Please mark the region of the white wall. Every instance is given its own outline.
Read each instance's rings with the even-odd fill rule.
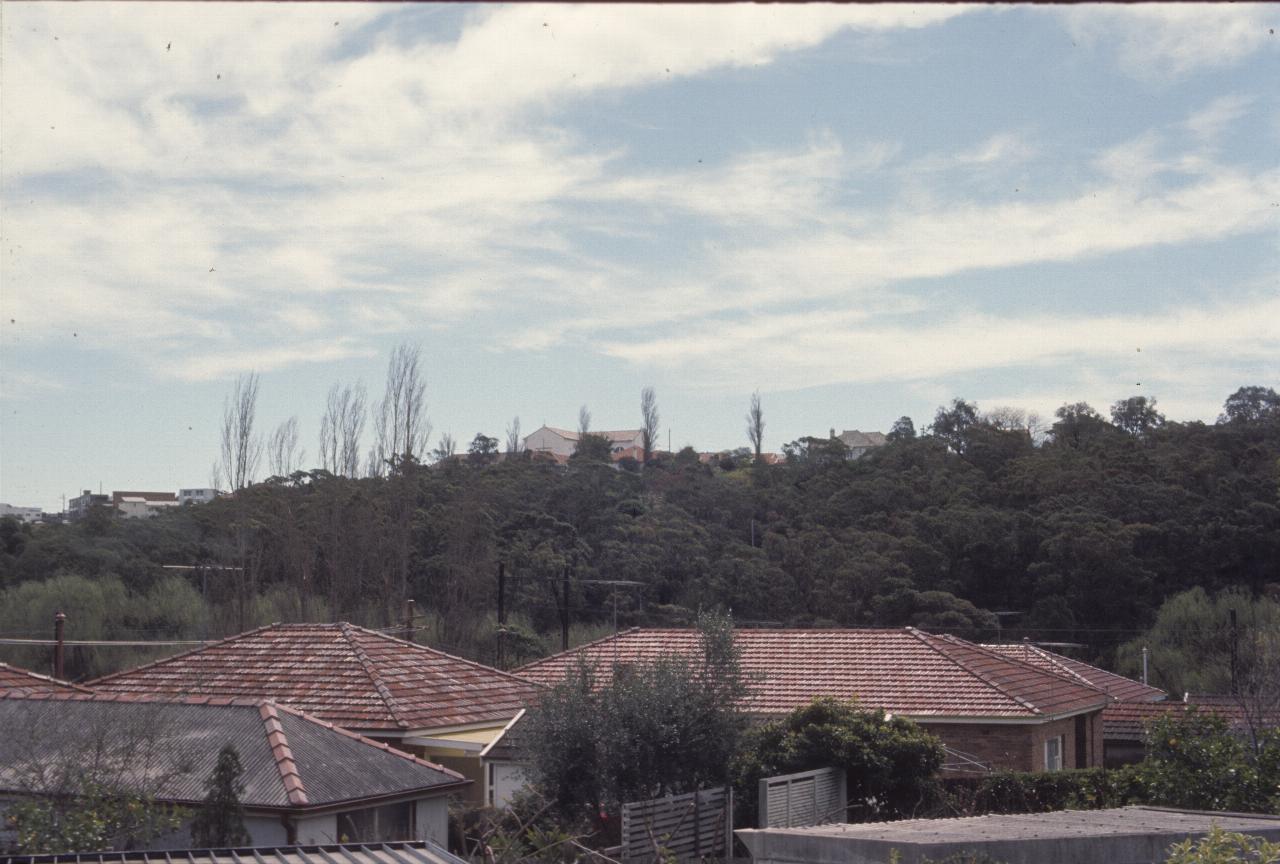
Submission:
[[[512,762],[498,762],[486,762],[489,785],[487,792],[487,800],[490,805],[497,808],[503,808],[507,806],[516,793],[524,789],[528,785],[522,766]]]
[[[576,442],[568,440],[544,427],[534,431],[524,439],[525,450],[555,453],[562,456],[571,456],[576,448]]]

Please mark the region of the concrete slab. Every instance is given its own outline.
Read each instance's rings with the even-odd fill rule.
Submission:
[[[1135,806],[1105,810],[914,820],[878,823],[825,825],[793,829],[746,829],[735,832],[751,853],[755,864],[884,864],[896,849],[901,864],[921,864],[927,859],[939,860],[960,853],[982,853],[1003,864],[1146,864],[1163,861],[1170,844],[1206,835],[1213,826],[1280,842],[1280,816],[1222,813]]]

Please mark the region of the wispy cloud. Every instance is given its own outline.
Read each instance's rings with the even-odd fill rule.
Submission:
[[[1133,76],[1155,82],[1170,77],[1181,77],[1199,70],[1232,65],[1258,50],[1278,50],[1273,30],[1280,21],[1274,4],[1256,3],[1224,4],[1186,3],[1152,3],[1148,4],[1068,6],[1058,10],[1073,38],[1106,53],[1114,53],[1120,66]]]

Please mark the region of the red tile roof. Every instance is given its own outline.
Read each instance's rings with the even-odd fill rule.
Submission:
[[[504,722],[530,703],[537,688],[527,680],[483,665],[346,623],[330,624],[274,624],[134,669],[110,675],[90,683],[98,692],[144,694],[177,697],[196,695],[268,698],[350,729],[393,731],[435,729],[487,722]]]
[[[1150,702],[1166,699],[1165,691],[1059,654],[1029,643],[1009,644],[988,644],[983,647],[1061,675],[1075,678],[1083,683],[1104,691],[1119,701]]]
[[[1280,715],[1260,709],[1254,710],[1252,718],[1247,716],[1243,706],[1234,697],[1226,696],[1188,694],[1189,701],[1135,702],[1119,702],[1108,706],[1103,712],[1104,740],[1143,742],[1146,726],[1155,718],[1168,714],[1182,714],[1193,708],[1202,714],[1214,713],[1220,715],[1232,729],[1238,732],[1245,730],[1251,719],[1263,727],[1280,727]]]
[[[35,693],[56,692],[90,692],[87,688],[36,673],[0,662],[0,693],[11,691],[18,691]]]
[[[749,690],[743,708],[753,713],[772,715],[788,712],[822,695],[857,700],[863,705],[914,718],[988,718],[1036,720],[1099,708],[1112,700],[1104,692],[1089,685],[951,636],[937,636],[909,628],[865,630],[800,630],[754,629],[737,631],[736,640]],[[700,634],[692,629],[635,629],[535,662],[516,670],[523,677],[548,685],[562,680],[583,657],[603,684],[611,678],[614,663],[648,663],[664,655],[696,653]]]

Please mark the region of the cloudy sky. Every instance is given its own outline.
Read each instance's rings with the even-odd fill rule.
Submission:
[[[223,400],[238,373],[259,371],[261,426],[298,416],[309,463],[328,386],[362,379],[376,397],[392,346],[421,343],[433,428],[466,442],[479,430],[500,438],[508,422],[572,426],[585,402],[600,429],[637,426],[639,389],[652,383],[672,444],[717,449],[745,444],[743,415],[753,389],[764,399],[767,447],[833,428],[887,429],[903,413],[922,427],[951,396],[1050,414],[1062,402],[1086,400],[1101,408],[1132,393],[1153,396],[1172,419],[1214,419],[1225,396],[1242,384],[1280,385],[1280,6],[1001,7],[771,6],[644,7],[110,3],[3,5],[0,502],[54,508],[82,488],[167,490],[208,484]]]

